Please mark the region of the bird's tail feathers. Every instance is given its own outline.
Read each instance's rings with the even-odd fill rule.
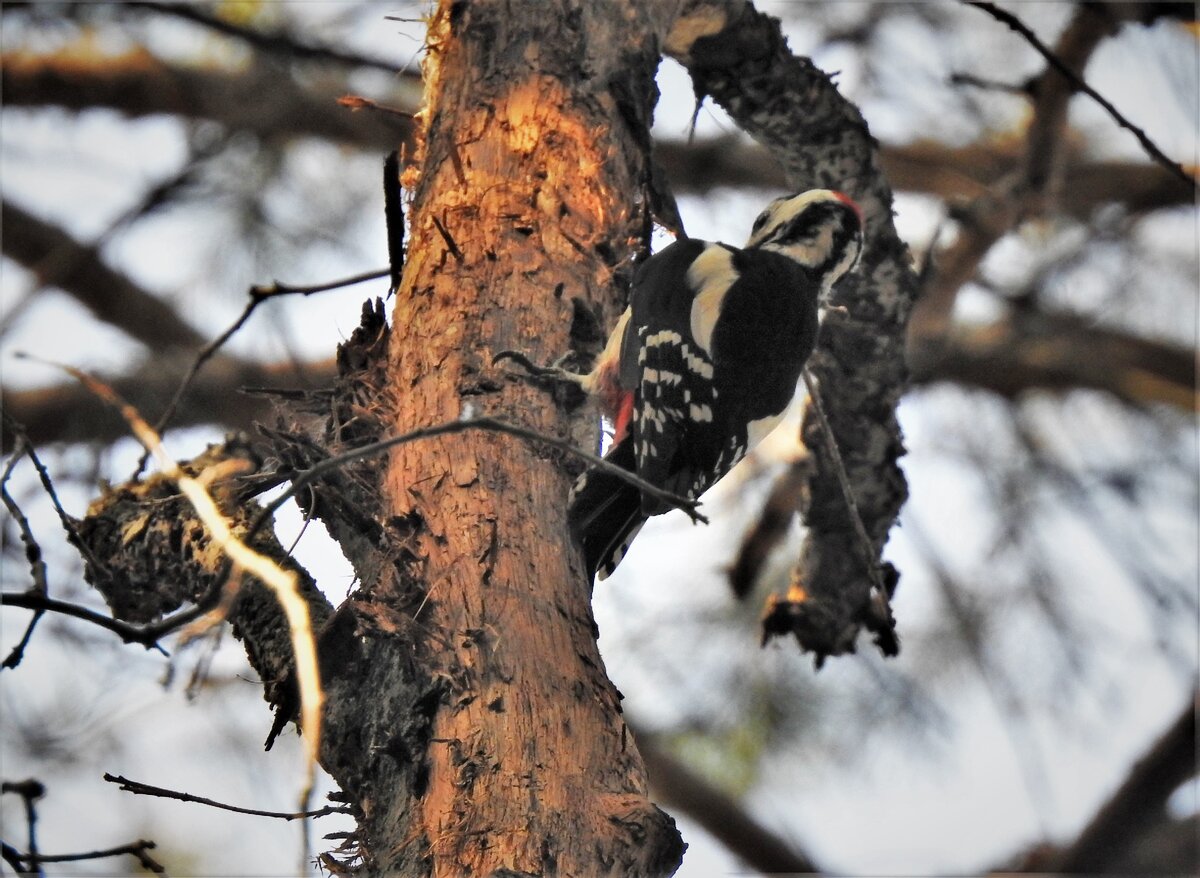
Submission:
[[[600,469],[591,469],[583,474],[572,489],[568,517],[570,528],[583,553],[589,576],[604,579],[611,574],[622,559],[647,517],[642,510],[642,498],[639,490],[617,476]],[[626,438],[610,451],[605,459],[633,472],[635,467],[632,439]]]

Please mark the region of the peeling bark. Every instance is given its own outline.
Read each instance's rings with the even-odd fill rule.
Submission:
[[[655,66],[653,11],[626,3],[561,2],[527,16],[514,16],[499,3],[444,4],[430,25],[425,143],[411,213],[410,255],[396,303],[388,366],[396,432],[456,418],[469,406],[559,436],[570,434],[573,422],[541,392],[502,380],[488,367],[493,351],[522,346],[547,359],[568,351],[576,300],[611,324],[644,222],[630,195],[641,191]],[[404,851],[375,851],[379,867],[390,871],[418,850],[434,875],[539,874],[667,875],[677,867],[683,849],[671,820],[647,800],[644,768],[620,712],[620,697],[604,673],[582,567],[566,536],[565,505],[571,470],[553,454],[491,435],[471,433],[395,448],[382,489],[390,516],[405,522],[425,587],[414,646],[435,685],[424,793],[401,804],[410,842]]]
[[[230,573],[228,561],[175,483],[161,474],[156,474],[106,490],[89,508],[74,536],[84,554],[86,580],[103,595],[115,619],[136,624],[156,622],[186,605],[215,607]],[[290,674],[294,663],[287,624],[271,589],[248,573],[242,575],[227,614],[236,637],[244,643],[249,661],[264,683],[264,698],[288,719],[295,700]],[[332,610],[310,576],[287,553],[268,529],[248,541],[254,550],[296,574],[301,596],[307,603],[314,628],[320,628]],[[236,536],[246,538],[260,509],[247,499],[245,482],[234,479],[211,484],[209,489]],[[244,441],[234,440],[214,446],[181,467],[197,479],[232,461],[253,462],[253,453]]]

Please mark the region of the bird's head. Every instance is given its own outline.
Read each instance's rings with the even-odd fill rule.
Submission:
[[[863,244],[863,215],[857,204],[845,194],[831,190],[817,189],[776,199],[756,218],[746,249],[758,248],[778,252],[813,270],[820,278],[826,292],[841,277],[856,265]]]

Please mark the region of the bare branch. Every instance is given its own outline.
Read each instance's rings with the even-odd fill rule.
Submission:
[[[758,823],[733,799],[693,773],[661,749],[652,736],[638,733],[636,737],[639,751],[644,759],[652,788],[666,805],[675,807],[693,819],[747,865],[765,874],[812,874],[820,871],[808,858],[791,844]]]
[[[1068,80],[1073,88],[1087,95],[1103,108],[1118,125],[1133,134],[1150,158],[1161,165],[1183,181],[1196,188],[1200,188],[1200,182],[1184,170],[1181,165],[1164,154],[1142,129],[1134,125],[1119,112],[1111,103],[1090,86],[1053,51],[1040,41],[1036,35],[1015,15],[998,7],[994,3],[983,0],[964,0],[966,4],[984,11],[1022,36],[1036,52],[1042,56],[1052,68]]]
[[[133,407],[119,397],[109,386],[80,370],[59,364],[62,369],[84,384],[89,390],[120,411],[136,438],[152,452],[165,477],[173,481],[192,506],[214,543],[237,569],[251,574],[270,589],[285,613],[290,634],[296,678],[300,695],[308,789],[313,786],[320,747],[323,692],[321,685],[311,615],[300,589],[300,581],[295,571],[286,569],[270,557],[257,551],[235,533],[210,493],[203,477],[195,478],[188,474],[167,453],[158,435]]]
[[[954,214],[962,227],[957,240],[937,255],[936,268],[917,302],[909,327],[909,342],[915,346],[923,339],[944,336],[950,329],[954,304],[961,288],[974,276],[981,262],[995,244],[1018,225],[1027,215],[1041,213],[1060,188],[1062,160],[1060,152],[1067,121],[1067,109],[1074,91],[1071,79],[1058,68],[1083,70],[1099,45],[1116,30],[1119,20],[1099,8],[1081,4],[1059,38],[1053,53],[1057,66],[1044,70],[1031,89],[1035,96],[1032,119],[1026,133],[1023,162],[1017,174],[980,193]]]
[[[1022,158],[1018,143],[985,141],[956,147],[928,139],[904,144],[882,144],[879,149],[879,167],[895,190],[929,194],[954,203],[969,201],[1020,170]],[[1066,136],[1058,147],[1061,158],[1063,181],[1055,207],[1071,217],[1086,221],[1101,205],[1120,204],[1132,213],[1192,204],[1195,196],[1192,187],[1154,163],[1090,159],[1073,146],[1076,140]],[[691,142],[660,140],[655,143],[655,156],[675,192],[707,193],[725,186],[747,186],[779,191],[789,185],[781,165],[761,146],[730,137]]]
[[[359,283],[388,276],[389,270],[364,273],[345,279],[308,287],[295,287],[282,284],[276,281],[269,285],[251,287],[247,304],[239,317],[220,335],[201,350],[188,370],[171,400],[160,416],[153,429],[161,435],[165,431],[195,377],[199,371],[235,333],[240,330],[261,303],[270,299],[292,294],[308,295],[345,287]],[[138,463],[137,474],[144,469],[150,453],[148,448]]]
[[[204,338],[194,329],[182,321],[171,307],[124,275],[110,268],[95,248],[78,241],[57,227],[35,217],[5,199],[1,204],[0,222],[4,229],[2,244],[4,253],[36,274],[42,283],[60,288],[88,307],[97,318],[122,330],[154,351],[160,351],[172,347],[199,347]]]
[[[22,798],[24,807],[27,827],[27,857],[30,861],[37,874],[42,875],[43,871],[37,861],[39,853],[36,827],[38,818],[36,805],[36,801],[46,794],[45,786],[35,779],[30,778],[20,782],[3,782],[2,789],[3,793],[13,793],[18,795]]]
[[[78,605],[48,597],[34,592],[14,593],[0,593],[0,605],[32,610],[39,613],[54,612],[92,623],[115,633],[126,643],[137,643],[167,655],[166,650],[157,643],[158,639],[183,625],[190,623],[207,611],[207,607],[197,606],[160,622],[144,626],[132,625]]]
[[[1195,351],[1166,341],[1143,338],[1118,330],[1094,325],[1073,314],[1023,310],[989,324],[957,327],[939,339],[917,339],[909,350],[913,382],[919,384],[947,381],[987,389],[1011,399],[1034,388],[1064,391],[1080,388],[1103,390],[1122,400],[1138,405],[1165,404],[1187,411],[1197,410]]]
[[[472,430],[492,431],[515,436],[532,442],[545,444],[578,458],[633,485],[644,493],[683,511],[695,522],[708,524],[708,519],[696,511],[700,502],[678,496],[642,479],[634,473],[598,456],[577,448],[568,441],[487,416],[459,420],[417,429],[395,437],[374,442],[326,459],[295,475],[286,491],[264,507],[247,534],[247,539],[251,538],[266,521],[293,496],[326,473],[342,467],[354,461],[380,454],[394,447],[414,441]]]
[[[1173,724],[1130,771],[1128,777],[1059,860],[1044,871],[1062,874],[1087,874],[1104,870],[1135,844],[1136,840],[1160,819],[1167,799],[1177,788],[1197,773],[1196,713],[1200,703],[1194,693]]]
[[[19,852],[6,842],[0,842],[0,855],[13,869],[17,875],[22,875],[29,872]]]
[[[267,140],[292,137],[317,137],[387,152],[405,143],[412,155],[414,127],[406,118],[376,113],[351,113],[337,104],[345,89],[337,86],[303,87],[277,66],[261,64],[237,71],[169,65],[143,53],[126,59],[7,53],[0,60],[0,76],[3,80],[5,106],[57,106],[77,111],[104,106],[132,118],[161,114],[213,120],[231,131],[247,131]],[[261,95],[271,94],[270,112],[264,112]]]
[[[126,8],[144,10],[182,19],[199,25],[215,32],[238,39],[257,49],[268,53],[307,61],[332,62],[351,67],[376,69],[393,75],[399,72],[397,64],[332,47],[310,43],[292,34],[280,31],[270,33],[240,26],[224,19],[210,15],[200,7],[187,4],[136,1],[123,4]]]
[[[238,392],[244,386],[295,388],[327,385],[334,378],[335,366],[333,359],[297,365],[293,362],[259,364],[217,354],[193,380],[172,419],[175,426],[215,423],[232,430],[250,430],[268,409],[264,401]],[[25,425],[31,441],[41,444],[56,442],[110,442],[127,434],[122,420],[76,382],[39,389],[2,392],[4,410]],[[142,365],[128,375],[108,379],[108,383],[124,398],[144,412],[161,412],[177,391],[191,362],[185,363],[181,357],[161,357]],[[11,448],[15,437],[5,422],[3,437],[4,450]]]
[[[107,782],[118,784],[121,790],[140,795],[173,799],[185,802],[197,803],[219,809],[252,816],[262,816],[290,821],[300,819],[321,817],[331,814],[346,814],[353,813],[351,808],[341,805],[330,805],[318,809],[293,812],[284,812],[246,808],[227,804],[188,793],[154,786],[105,773],[102,778]]]
[[[250,288],[249,293],[253,303],[280,296],[296,294],[305,296],[341,288],[388,277],[391,269],[381,269],[361,273],[353,276],[315,285],[299,286],[284,284],[276,280],[267,285],[256,285]]]
[[[40,545],[33,533],[27,518],[8,492],[7,486],[17,461],[22,457],[26,447],[25,441],[19,441],[9,460],[0,479],[0,497],[18,527],[33,581],[30,594],[48,596],[47,572]],[[0,669],[16,668],[23,658],[25,650],[44,611],[39,609],[35,612],[19,642],[0,665]],[[35,852],[31,842],[30,852]]]
[[[846,306],[847,318],[825,328],[809,366],[819,377],[831,407],[829,415],[877,559],[908,491],[897,461],[904,449],[894,410],[905,385],[904,329],[917,289],[905,244],[898,238],[892,218],[892,192],[879,167],[878,149],[859,110],[841,96],[830,77],[789,50],[778,21],[737,0],[694,0],[678,20],[664,42],[666,50],[688,68],[698,94],[714,97],[746,132],[765,146],[784,168],[792,189],[829,188],[844,191],[864,208],[866,237],[859,274],[842,280],[837,304]],[[857,537],[848,521],[842,491],[834,474],[818,466],[810,483],[812,500],[806,520],[808,527],[798,564],[808,595],[804,613],[817,624],[807,626],[801,644],[820,656],[850,651],[861,626],[880,633],[887,627],[872,609],[872,586],[858,561]],[[805,417],[805,445],[817,446],[815,412]]]
[[[31,855],[18,855],[19,858],[33,866],[49,863],[78,862],[127,855],[135,857],[143,868],[158,874],[166,874],[165,868],[147,853],[157,847],[155,841],[141,840],[128,844],[108,849],[68,854],[48,855],[39,854],[35,857]]]

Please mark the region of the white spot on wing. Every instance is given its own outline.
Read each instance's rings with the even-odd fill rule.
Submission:
[[[685,363],[690,370],[701,377],[711,379],[714,373],[712,364],[701,357],[693,355],[689,352],[685,352],[684,357]]]
[[[671,330],[664,330],[646,337],[646,345],[651,346],[665,344],[681,344],[683,340],[682,336],[678,333]]]

